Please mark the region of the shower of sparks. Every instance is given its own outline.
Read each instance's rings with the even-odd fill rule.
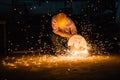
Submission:
[[[63,55],[54,56],[52,55],[40,55],[36,56],[38,55],[32,55],[34,56],[30,56],[14,57],[6,57],[5,60],[4,58],[2,62],[5,67],[12,69],[23,69],[38,70],[44,68],[50,68],[64,66],[68,65],[66,66],[70,67],[74,64],[79,63],[81,63],[82,66],[82,63],[92,63],[94,64],[103,62],[109,59],[109,56],[99,56],[101,55],[97,56],[91,56],[83,57],[79,56]]]
[[[108,54],[107,56],[99,55],[93,56],[89,54],[87,43],[83,37],[81,36],[76,36],[77,38],[75,39],[80,38],[80,40],[78,40],[74,41],[74,38],[73,36],[73,40],[70,41],[69,39],[68,47],[70,42],[71,43],[73,44],[73,41],[75,45],[76,43],[78,47],[79,45],[80,47],[80,48],[75,48],[73,48],[73,47],[66,51],[66,54],[59,55],[61,54],[55,55],[41,55],[43,54],[35,55],[24,55],[20,57],[21,56],[17,57],[7,57],[2,60],[3,65],[8,68],[13,69],[28,69],[34,71],[45,68],[52,68],[59,67],[63,67],[67,66],[68,68],[73,67],[74,67],[74,64],[77,64],[82,65],[83,63],[92,64],[100,63],[104,62],[109,59],[109,58]],[[83,48],[82,49],[81,47],[85,47]],[[59,53],[61,53],[60,51]]]

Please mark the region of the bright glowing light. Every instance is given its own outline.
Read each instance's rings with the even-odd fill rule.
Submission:
[[[77,55],[81,56],[85,56],[83,57],[88,56],[88,50],[72,50],[71,49],[70,54],[74,56],[79,56]]]
[[[88,48],[86,40],[84,39],[85,38],[79,35],[74,35],[69,39],[68,44],[69,48],[70,46],[70,54],[71,54],[75,56],[75,55],[78,56],[76,55],[83,56],[88,56]]]

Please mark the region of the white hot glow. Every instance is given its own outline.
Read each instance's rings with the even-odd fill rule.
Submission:
[[[70,54],[76,56],[74,55],[78,56],[76,55],[83,56],[88,56],[88,48],[86,40],[84,39],[85,38],[80,35],[74,35],[69,39],[68,44],[69,48],[70,46]]]

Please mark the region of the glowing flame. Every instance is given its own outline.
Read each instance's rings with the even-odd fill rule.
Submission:
[[[69,48],[70,46],[70,54],[74,55],[87,56],[88,56],[88,48],[86,40],[84,39],[85,38],[79,35],[74,35],[69,39],[68,44]]]

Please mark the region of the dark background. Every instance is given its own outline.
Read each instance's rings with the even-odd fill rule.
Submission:
[[[120,1],[118,0],[68,0],[62,0],[58,1],[54,0],[1,0],[0,3],[0,54],[9,54],[13,53],[17,51],[32,50],[37,50],[39,51],[44,50],[41,52],[45,53],[49,51],[53,51],[50,49],[53,45],[51,41],[51,35],[53,34],[51,26],[51,20],[52,16],[53,16],[59,12],[63,12],[65,13],[74,21],[80,35],[82,35],[92,46],[94,51],[95,46],[102,51],[105,51],[119,54],[120,50]]]

